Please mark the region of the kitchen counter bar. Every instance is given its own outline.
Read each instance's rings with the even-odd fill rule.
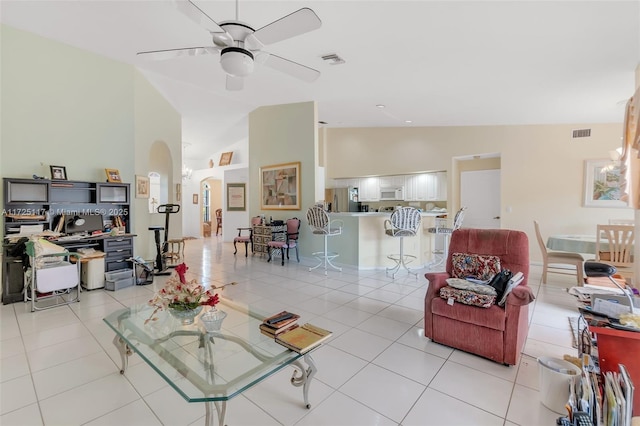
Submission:
[[[331,220],[340,220],[344,223],[342,235],[329,238],[330,251],[336,251],[340,256],[334,261],[338,264],[355,267],[362,270],[375,269],[381,269],[394,266],[394,262],[388,259],[387,255],[399,253],[399,238],[386,236],[383,222],[391,217],[391,212],[346,212],[344,213],[330,213]],[[428,229],[435,226],[435,218],[446,215],[446,212],[421,212],[422,221],[420,231],[415,237],[404,237],[404,253],[418,258],[409,265],[413,268],[421,268],[431,261],[434,241],[433,234],[429,233]],[[321,243],[319,238],[312,240],[315,252],[321,250]]]

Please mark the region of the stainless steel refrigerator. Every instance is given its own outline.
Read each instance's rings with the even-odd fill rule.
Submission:
[[[348,188],[336,188],[327,190],[327,195],[329,195],[326,201],[331,203],[331,212],[360,212],[360,202],[358,202],[358,188],[354,187],[350,187]]]

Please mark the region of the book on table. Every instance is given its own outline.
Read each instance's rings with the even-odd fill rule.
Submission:
[[[286,330],[295,323],[301,317],[297,314],[292,313],[285,311],[281,312],[264,319],[262,323],[259,327],[262,333],[270,337],[274,337],[278,334]]]
[[[286,331],[275,336],[275,341],[280,344],[292,350],[300,353],[304,353],[316,347],[332,336],[332,332],[307,323],[301,326],[297,325],[289,327]]]

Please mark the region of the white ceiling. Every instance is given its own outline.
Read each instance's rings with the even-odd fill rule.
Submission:
[[[56,1],[0,0],[0,22],[137,66],[183,116],[183,141],[190,144],[184,155],[198,168],[204,168],[211,155],[246,136],[246,115],[258,106],[316,100],[320,119],[332,127],[506,125],[518,124],[622,122],[625,100],[634,93],[634,70],[640,62],[640,1],[634,1],[387,1],[239,1],[240,19],[257,29],[302,7],[311,7],[322,20],[321,29],[265,47],[267,51],[319,70],[323,74],[313,83],[305,83],[266,67],[257,67],[241,92],[225,91],[225,78],[216,56],[183,57],[164,61],[146,61],[135,56],[140,51],[211,45],[210,35],[175,9],[172,1]],[[217,22],[235,18],[234,1],[193,0]],[[347,61],[342,65],[331,65],[320,58],[327,53],[336,53]]]

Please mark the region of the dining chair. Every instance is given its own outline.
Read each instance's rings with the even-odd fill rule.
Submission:
[[[547,273],[552,273],[568,275],[573,275],[573,272],[566,267],[569,265],[575,267],[575,273],[578,287],[584,285],[584,277],[583,266],[585,259],[580,253],[548,250],[542,237],[540,230],[539,223],[534,220],[534,224],[537,240],[541,251],[543,263],[543,269],[541,282],[546,284],[547,280]]]
[[[261,223],[261,216],[256,216],[251,219],[251,227],[245,227],[237,228],[238,232],[238,236],[234,238],[234,255],[238,254],[236,244],[237,242],[244,243],[245,247],[245,257],[249,256],[248,255],[248,244],[251,243],[252,251],[253,253],[253,227]]]
[[[634,226],[624,225],[597,225],[596,252],[596,260],[600,262],[615,266],[619,274],[626,278],[632,278],[634,275],[634,260],[633,256],[634,244]]]
[[[609,219],[608,222],[609,225],[625,225],[634,226],[635,224],[635,220],[631,219]]]
[[[279,250],[281,255],[281,263],[284,267],[285,249],[287,260],[289,260],[289,248],[295,248],[297,261],[300,262],[298,248],[298,243],[300,223],[301,223],[300,219],[294,217],[286,221],[286,228],[281,231],[272,231],[272,241],[268,242],[268,262],[270,262],[273,256],[274,251]]]
[[[216,237],[222,230],[222,210],[223,209],[219,208],[215,210],[216,222]]]

